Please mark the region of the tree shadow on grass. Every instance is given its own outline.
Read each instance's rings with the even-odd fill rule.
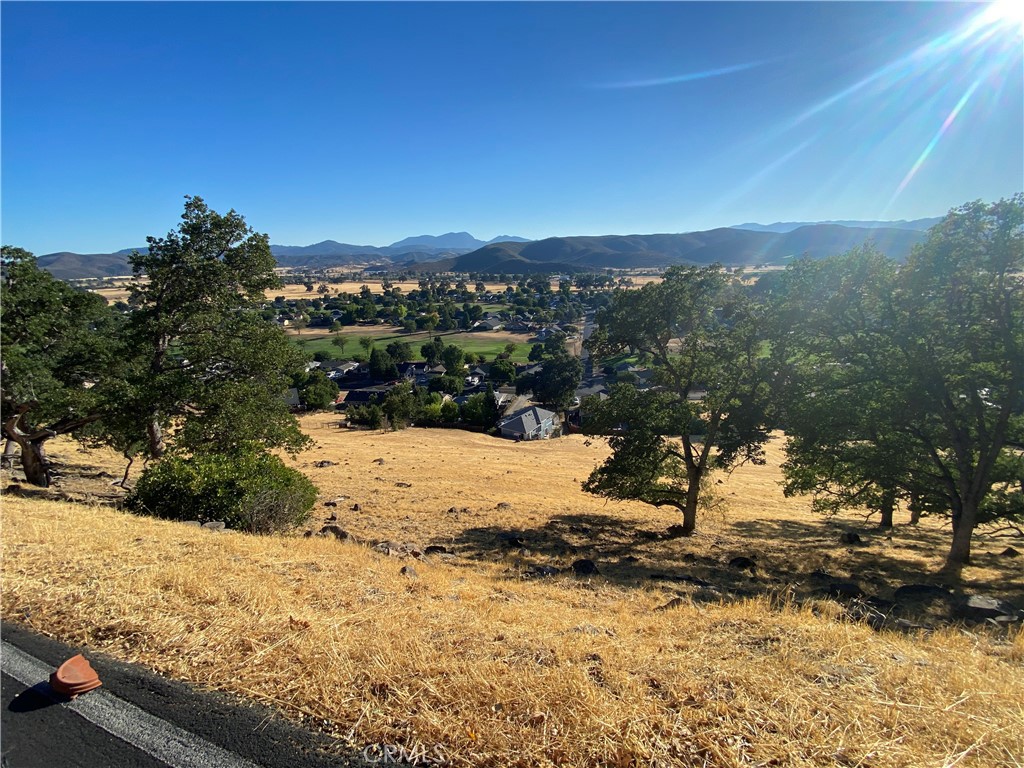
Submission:
[[[893,598],[895,589],[904,584],[942,584],[934,574],[949,544],[948,530],[900,525],[890,531],[868,527],[855,528],[827,518],[817,522],[786,520],[735,521],[686,537],[670,537],[665,532],[636,527],[631,521],[597,514],[565,514],[554,516],[540,526],[521,528],[494,526],[467,528],[452,541],[456,552],[466,558],[507,563],[510,576],[536,579],[542,567],[561,569],[550,577],[581,582],[596,578],[626,588],[666,587],[699,600],[728,600],[759,596],[780,596],[800,600],[830,596],[851,599],[837,584],[854,584],[862,594],[884,608]],[[978,575],[968,570],[963,585],[948,585],[954,593],[985,592],[1024,606],[1024,582],[1012,576],[1013,562],[990,553],[992,545],[977,546]],[[598,575],[577,574],[571,566],[582,558],[594,561]],[[850,530],[860,536],[860,543],[845,543],[840,537]],[[747,557],[753,564],[737,561]]]

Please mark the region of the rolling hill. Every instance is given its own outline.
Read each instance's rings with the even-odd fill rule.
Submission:
[[[762,232],[731,228],[722,228],[693,233],[587,237],[559,237],[525,243],[504,243],[488,245],[452,260],[449,269],[460,272],[498,272],[513,273],[555,271],[576,272],[610,268],[642,268],[667,266],[677,264],[709,264],[717,262],[730,266],[752,266],[758,264],[784,264],[786,260],[806,254],[815,258],[841,253],[870,241],[895,260],[904,260],[914,245],[924,240],[926,234],[922,231],[887,228],[857,228],[826,224],[813,224],[785,233]],[[423,265],[424,270],[442,265]]]
[[[555,237],[534,241],[504,235],[486,244],[465,233],[408,238],[386,247],[348,244],[329,240],[306,246],[271,245],[271,250],[281,267],[323,269],[331,267],[372,264],[377,267],[432,272],[446,271],[506,273],[559,272],[580,272],[613,268],[624,269],[653,268],[681,264],[709,264],[717,262],[729,266],[751,266],[759,264],[784,264],[786,260],[805,254],[818,258],[843,252],[872,240],[880,250],[897,260],[904,260],[914,245],[923,241],[927,234],[921,229],[893,227],[849,227],[839,224],[821,223],[804,225],[785,232],[760,231],[733,227],[678,234],[622,235]],[[62,252],[39,256],[39,265],[61,279],[128,275],[127,250],[112,254],[82,254]],[[463,247],[471,242],[479,244],[474,251]]]

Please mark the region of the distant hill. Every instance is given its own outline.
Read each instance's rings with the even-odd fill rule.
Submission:
[[[764,232],[787,233],[799,228],[819,224],[831,224],[854,228],[880,228],[925,231],[941,221],[943,217],[934,217],[914,220],[878,221],[867,221],[845,220],[814,222],[778,222],[767,225],[748,223],[733,226],[730,228]]]
[[[709,264],[717,262],[729,266],[750,266],[758,264],[782,264],[788,259],[806,254],[815,258],[841,253],[871,240],[885,253],[897,260],[904,260],[914,245],[925,240],[924,231],[881,228],[872,229],[845,227],[837,225],[808,225],[786,233],[761,232],[732,228],[722,228],[695,233],[613,236],[550,238],[534,242],[492,244],[455,258],[450,269],[462,272],[529,272],[556,271],[575,272],[609,268],[638,268],[667,266],[675,264]]]
[[[55,277],[62,280],[85,278],[101,278],[128,275],[132,273],[127,258],[132,249],[112,254],[79,254],[71,252],[59,252],[37,257],[37,262],[39,267],[48,271]]]
[[[487,244],[465,233],[409,238],[387,247],[348,244],[330,240],[306,246],[271,245],[271,249],[280,267],[324,269],[331,267],[372,264],[378,267],[432,272],[443,271],[513,273],[542,272],[577,272],[616,268],[647,268],[683,264],[708,264],[717,262],[730,266],[750,266],[758,264],[782,264],[805,253],[815,258],[841,253],[870,240],[891,257],[903,261],[913,247],[927,236],[920,228],[892,227],[850,227],[839,224],[818,223],[799,226],[785,232],[762,231],[733,227],[678,234],[624,235],[557,237],[534,241],[504,235]],[[79,254],[64,251],[39,257],[39,265],[61,279],[128,275],[127,249],[114,254]],[[465,243],[471,240],[479,244],[473,251],[442,243]]]

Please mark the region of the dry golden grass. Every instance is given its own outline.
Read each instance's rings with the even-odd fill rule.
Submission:
[[[766,574],[790,567],[796,576],[824,563],[835,573],[870,581],[871,571],[893,578],[908,557],[911,568],[936,566],[940,558],[928,549],[942,530],[900,531],[851,553],[833,543],[839,524],[812,517],[803,503],[780,497],[776,466],[743,468],[717,487],[730,509],[712,515],[693,539],[653,540],[641,534],[676,522],[673,515],[632,504],[608,504],[580,493],[578,483],[606,450],[579,438],[521,445],[469,433],[423,430],[386,434],[330,429],[327,417],[309,416],[303,422],[320,447],[296,459],[330,498],[343,495],[338,523],[361,538],[446,544],[459,554],[453,562],[398,560],[359,545],[314,537],[257,537],[205,531],[89,506],[5,496],[3,512],[3,616],[184,680],[259,698],[308,723],[325,721],[342,746],[374,743],[441,744],[455,765],[684,766],[1012,766],[1024,756],[1024,633],[1006,636],[951,628],[914,635],[880,632],[843,619],[838,605],[827,601],[795,602],[769,591],[729,603],[703,602],[684,585],[665,586],[642,577],[653,569],[711,574],[734,553],[756,554]],[[523,580],[517,569],[531,562],[565,564],[580,556],[591,556],[601,568],[600,577]],[[73,471],[118,470],[111,453],[80,453],[67,443],[56,446],[71,490]],[[974,585],[1021,580],[985,558],[997,545],[979,542],[980,566],[964,574]],[[521,532],[532,552],[509,554],[494,539],[507,531]],[[417,579],[400,574],[403,563],[415,565]],[[311,462],[325,458],[338,464],[316,469]],[[675,608],[656,611],[677,596]]]

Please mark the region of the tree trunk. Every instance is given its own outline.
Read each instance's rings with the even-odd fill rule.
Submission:
[[[27,435],[15,434],[12,438],[21,449],[21,464],[28,483],[40,487],[49,487],[51,481],[50,466],[44,450],[44,444],[50,435],[30,439]]]
[[[699,498],[701,472],[699,467],[690,467],[688,470],[688,484],[686,496],[686,502],[683,510],[683,530],[686,535],[690,534],[694,532],[696,527],[697,511]]]
[[[150,455],[157,460],[162,457],[165,451],[165,446],[162,428],[157,414],[152,414],[147,425],[147,431],[149,442]]]
[[[889,529],[893,527],[893,514],[895,503],[895,491],[886,491],[883,495],[880,508],[881,518],[878,528],[885,529]]]
[[[953,513],[953,540],[945,564],[939,572],[955,581],[959,581],[963,567],[970,563],[971,542],[974,529],[977,523],[977,505],[971,502],[963,505],[959,513]]]

